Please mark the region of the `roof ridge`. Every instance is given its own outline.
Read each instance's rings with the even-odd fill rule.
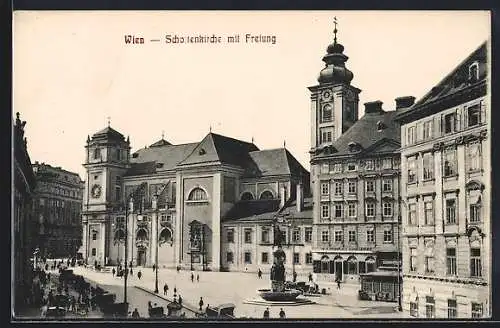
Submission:
[[[252,142],[248,142],[240,139],[238,139],[224,135],[215,133],[210,131],[208,135],[212,135],[221,137],[232,140],[242,143],[244,143],[250,145],[256,145]]]

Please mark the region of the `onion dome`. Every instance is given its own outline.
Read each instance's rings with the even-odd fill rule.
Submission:
[[[354,76],[352,72],[345,67],[345,63],[349,58],[343,53],[344,49],[343,45],[337,42],[337,31],[338,31],[336,27],[337,23],[335,17],[334,22],[335,26],[334,33],[334,42],[327,47],[327,53],[322,59],[325,63],[325,68],[322,69],[319,75],[318,80],[319,83],[345,83],[349,84],[352,80]]]

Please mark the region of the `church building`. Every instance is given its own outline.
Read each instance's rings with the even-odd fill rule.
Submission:
[[[242,214],[241,208],[251,207],[250,213],[245,210],[245,215],[258,215],[272,200],[292,202],[295,198],[296,187],[300,182],[304,187],[304,193],[309,194],[309,173],[286,148],[261,150],[254,144],[209,132],[200,142],[175,145],[163,139],[131,154],[130,139],[109,126],[87,138],[85,167],[87,173],[82,212],[84,257],[90,265],[114,265],[132,262],[133,266],[151,266],[157,262],[159,267],[174,267],[178,265],[190,269],[220,271],[222,264],[222,257],[227,255],[227,251],[221,249],[223,244],[222,221],[229,222],[233,216],[238,220]]]

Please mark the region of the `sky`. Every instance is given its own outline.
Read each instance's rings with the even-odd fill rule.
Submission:
[[[15,11],[13,19],[13,114],[20,111],[21,119],[27,121],[25,129],[31,161],[43,162],[75,172],[84,178],[85,143],[88,136],[106,127],[109,119],[111,127],[130,137],[132,152],[163,138],[174,144],[200,141],[209,131],[246,141],[252,141],[261,149],[286,147],[309,171],[310,127],[310,94],[307,87],[316,85],[318,75],[324,64],[321,60],[333,38],[333,19],[337,16],[338,42],[345,46],[344,53],[350,58],[345,65],[355,74],[351,84],[361,90],[359,109],[362,116],[365,102],[381,100],[385,110],[394,110],[394,99],[401,96],[414,96],[419,99],[484,41],[490,38],[490,14],[486,11],[294,11],[199,12],[191,11],[125,12]],[[221,37],[221,43],[165,43],[167,34],[178,37],[215,35]],[[246,43],[246,33],[255,36],[276,36],[276,43]],[[144,38],[145,44],[125,44],[125,34]],[[240,35],[240,43],[226,43],[227,36]]]

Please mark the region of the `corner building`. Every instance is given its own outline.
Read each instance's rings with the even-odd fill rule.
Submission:
[[[381,101],[366,103],[365,115],[358,121],[358,106],[360,90],[350,85],[353,75],[345,66],[348,57],[343,54],[344,47],[338,43],[335,35],[334,43],[328,46],[327,53],[323,58],[325,65],[318,78],[319,85],[310,87],[311,95],[311,176],[313,200],[313,268],[319,280],[333,282],[337,280],[359,284],[359,274],[385,269],[396,270],[400,259],[399,236],[399,157],[400,138],[399,125],[392,121],[397,111],[383,111]],[[412,105],[414,97],[401,97],[395,101],[398,112]],[[396,289],[386,292],[399,293]]]
[[[401,157],[403,273],[403,309],[409,316],[431,318],[479,318],[491,316],[491,235],[491,169],[490,100],[488,90],[487,44],[484,43],[460,64],[411,108],[396,118],[401,124],[401,136],[402,144]]]
[[[261,213],[258,206],[275,199],[291,200],[295,187],[302,177],[308,177],[308,173],[286,149],[259,150],[256,145],[210,132],[199,142],[174,145],[163,139],[131,154],[130,140],[114,129],[108,127],[87,138],[87,159],[84,165],[87,171],[87,182],[85,186],[83,210],[83,240],[84,258],[91,264],[112,265],[123,264],[125,260],[125,238],[128,237],[127,262],[135,266],[152,266],[156,261],[156,252],[158,252],[158,266],[163,267],[179,266],[201,270],[220,271],[222,264],[221,257],[228,252],[222,249],[222,219],[231,220],[232,213],[239,213],[232,208],[242,203],[255,205],[249,216]]]

